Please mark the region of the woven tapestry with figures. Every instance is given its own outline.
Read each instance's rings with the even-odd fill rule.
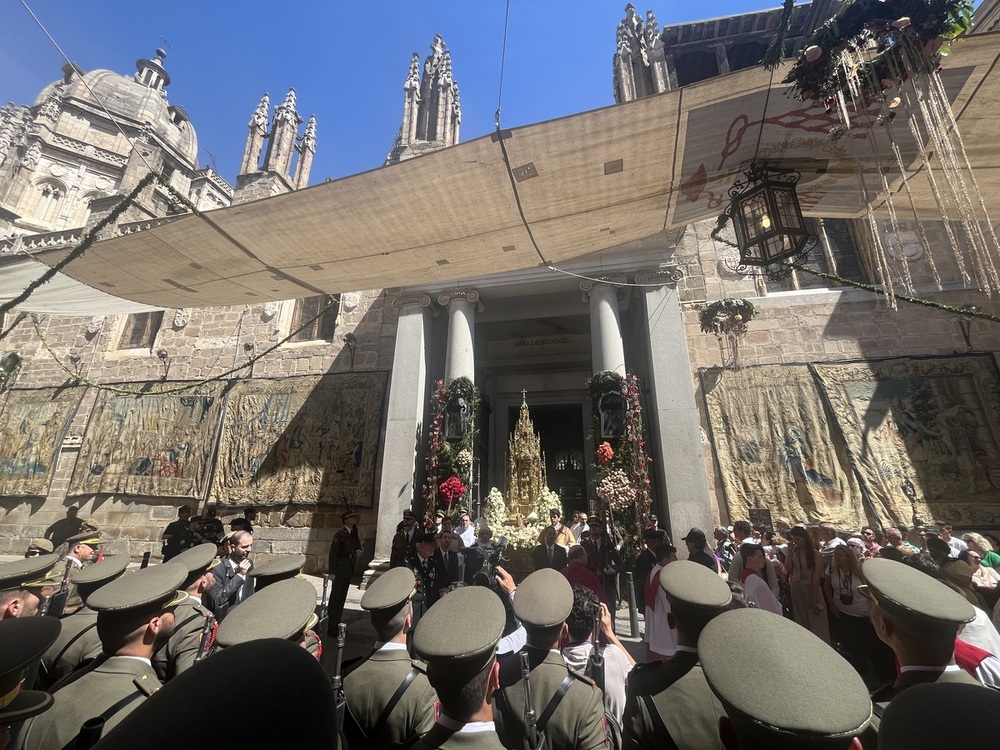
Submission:
[[[866,523],[861,491],[842,445],[834,438],[820,394],[807,366],[768,365],[729,371],[707,370],[701,373],[702,385],[729,516],[732,520],[747,519],[751,508],[769,508],[775,521],[816,523],[822,520],[832,521],[847,528],[857,528]]]
[[[225,505],[330,504],[372,508],[377,453],[386,385],[386,373],[344,373],[270,380],[241,381],[229,395],[215,479],[210,496]]]
[[[770,507],[774,518],[794,522],[831,521],[846,529],[873,522],[891,525],[912,525],[914,509],[901,487],[907,477],[916,489],[916,511],[922,521],[947,520],[956,525],[994,525],[1000,522],[1000,383],[994,359],[988,354],[825,364],[750,367],[737,372],[702,371],[702,383],[718,466],[731,519],[746,518],[750,507]]]
[[[989,354],[935,358],[911,358],[813,366],[814,371],[861,479],[876,505],[885,509],[885,523],[912,524],[913,509],[900,487],[908,477],[916,489],[916,510],[922,521],[945,520],[957,526],[992,526],[1000,523],[1000,381],[995,361]]]
[[[56,459],[63,439],[83,394],[83,388],[47,389],[33,390],[12,390],[4,394],[0,414],[0,496],[45,496],[48,492]]]
[[[138,397],[101,390],[91,416],[70,485],[69,495],[105,493],[139,496],[159,496],[203,499],[207,493],[224,406],[224,383],[214,383],[191,392],[158,395],[154,392]],[[149,383],[153,391],[159,384]]]

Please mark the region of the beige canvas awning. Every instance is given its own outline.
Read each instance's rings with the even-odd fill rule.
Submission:
[[[720,214],[728,202],[728,191],[742,161],[754,155],[770,75],[761,69],[750,69],[649,98],[506,131],[504,140],[516,178],[517,202],[496,136],[488,136],[402,163],[315,186],[300,191],[208,213],[209,221],[188,215],[147,230],[99,242],[65,271],[69,276],[112,295],[154,306],[204,306],[242,304],[354,290],[436,283],[453,285],[468,277],[562,262]],[[881,186],[878,169],[886,170],[899,190],[899,170],[889,147],[890,134],[901,146],[908,164],[916,154],[904,125],[871,128],[868,138],[830,138],[836,115],[785,97],[778,70],[768,102],[759,156],[766,161],[801,170],[800,196],[807,214],[855,218],[865,208],[858,170],[874,194]],[[999,34],[984,34],[959,42],[943,73],[976,175],[994,217],[1000,217],[1000,150],[994,147],[1000,85],[996,70]],[[924,179],[912,182],[918,213],[934,219],[935,204]],[[51,264],[67,251],[50,249],[35,256]]]

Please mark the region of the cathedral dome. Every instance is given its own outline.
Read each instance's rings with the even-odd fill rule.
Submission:
[[[41,91],[34,105],[39,106],[53,93],[59,94],[64,100],[74,99],[92,104],[98,113],[103,114],[103,110],[95,99],[99,100],[110,113],[125,124],[140,127],[148,123],[151,131],[174,151],[192,170],[198,167],[198,150],[196,133],[183,108],[169,105],[163,87],[169,84],[170,79],[162,65],[165,53],[158,49],[155,60],[137,60],[137,73],[133,76],[126,76],[108,70],[98,69],[69,76],[71,80],[54,82]]]

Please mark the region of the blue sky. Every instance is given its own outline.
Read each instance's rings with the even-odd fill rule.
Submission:
[[[233,182],[242,155],[247,123],[263,92],[280,101],[290,85],[296,88],[300,115],[318,115],[318,146],[310,182],[340,177],[380,166],[400,125],[403,87],[412,51],[424,58],[435,33],[441,34],[452,53],[454,74],[462,96],[462,141],[485,135],[493,129],[499,82],[505,1],[501,0],[436,0],[421,4],[390,0],[375,5],[339,1],[295,3],[205,0],[173,0],[159,3],[64,0],[28,0],[29,4],[70,58],[86,69],[104,68],[131,75],[136,58],[151,57],[156,46],[167,50],[166,66],[172,80],[167,99],[187,109],[199,138],[201,165],[210,164],[214,155],[219,173]],[[617,23],[624,17],[625,0],[581,0],[558,3],[547,0],[512,0],[501,121],[508,127],[546,120],[612,104],[611,64]],[[42,87],[61,76],[62,59],[17,0],[0,0],[0,102],[31,103]],[[761,0],[703,0],[684,4],[658,0],[653,5],[636,3],[639,14],[652,8],[661,26],[778,6]]]

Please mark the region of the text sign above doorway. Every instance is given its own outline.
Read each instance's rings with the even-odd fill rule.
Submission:
[[[572,354],[585,354],[590,352],[590,338],[589,334],[569,333],[536,335],[491,339],[488,343],[488,357],[494,359],[512,357],[552,356]]]

